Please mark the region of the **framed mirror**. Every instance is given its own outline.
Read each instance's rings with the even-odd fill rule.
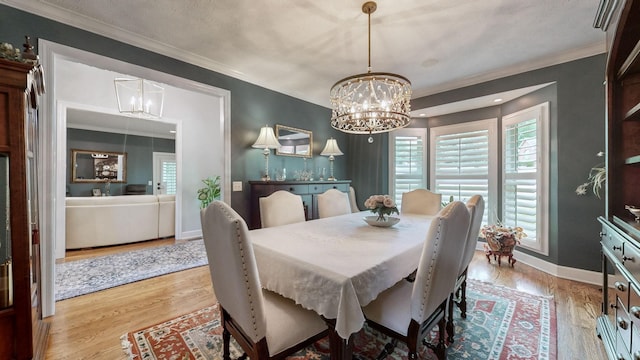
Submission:
[[[313,145],[312,135],[311,131],[299,129],[282,125],[276,125],[276,136],[281,146],[280,148],[276,150],[276,155],[306,157],[311,158]]]
[[[73,149],[71,155],[72,167],[72,175],[71,180],[75,183],[96,183],[101,182],[122,183],[126,183],[126,153]]]

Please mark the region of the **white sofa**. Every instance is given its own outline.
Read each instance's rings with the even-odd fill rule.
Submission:
[[[66,249],[73,249],[122,244],[171,236],[175,235],[175,195],[129,195],[127,196],[86,197],[66,197]]]

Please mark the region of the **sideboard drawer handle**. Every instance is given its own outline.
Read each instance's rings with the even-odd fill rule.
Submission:
[[[623,256],[623,261],[630,261],[634,262],[634,257],[631,257]]]
[[[289,191],[293,192],[295,190],[293,189],[295,188],[291,187],[290,186]]]
[[[622,250],[622,246],[616,246],[614,245],[612,249],[615,251],[616,250],[620,250],[620,251]]]
[[[626,292],[627,288],[627,285],[622,282],[615,282],[615,285],[614,285],[616,289],[622,292]]]
[[[602,238],[605,234],[605,233],[601,231],[600,233],[599,231],[599,236]]]
[[[636,306],[634,306],[630,308],[630,313],[635,317],[639,319],[640,319],[640,307]]]
[[[617,319],[618,327],[619,327],[624,330],[627,330],[628,328],[628,322],[623,319],[624,318],[618,317]]]

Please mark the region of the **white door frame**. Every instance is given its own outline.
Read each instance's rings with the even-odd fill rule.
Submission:
[[[224,138],[223,150],[223,199],[230,199],[231,191],[230,170],[231,166],[230,145],[230,95],[229,91],[106,57],[48,41],[40,38],[38,44],[41,62],[45,71],[47,91],[41,104],[42,115],[40,136],[41,148],[40,172],[43,180],[39,185],[41,194],[47,194],[40,205],[42,241],[41,245],[42,259],[42,292],[43,316],[47,317],[55,314],[55,262],[61,249],[64,257],[66,177],[66,110],[69,104],[58,103],[55,88],[56,80],[54,76],[57,57],[86,64],[103,69],[145,78],[155,79],[172,86],[210,96],[220,104],[219,125]],[[182,196],[176,195],[176,238],[182,234],[182,216],[177,215],[182,209]],[[181,146],[182,122],[177,122],[176,150],[177,162],[182,160]],[[182,175],[178,168],[178,190],[183,182]],[[90,85],[82,91],[91,90]]]

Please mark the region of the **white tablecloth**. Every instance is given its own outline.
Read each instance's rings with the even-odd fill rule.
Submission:
[[[345,339],[362,328],[365,320],[360,308],[376,298],[378,294],[413,272],[417,267],[428,228],[432,217],[418,216],[401,216],[401,221],[393,227],[387,228],[373,227],[364,222],[363,217],[371,215],[368,211],[270,228],[252,230],[249,235],[253,244],[261,281],[263,287],[292,299],[307,309],[311,309],[329,319],[336,319],[336,332]]]

